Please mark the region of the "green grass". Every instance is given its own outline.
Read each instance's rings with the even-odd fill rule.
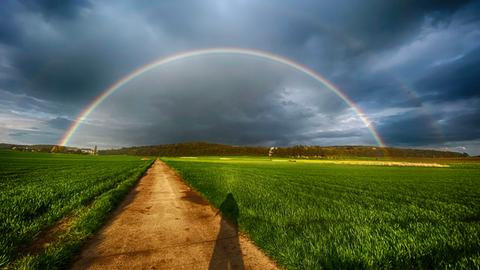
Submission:
[[[69,262],[70,257],[78,251],[85,239],[96,231],[102,225],[105,218],[151,164],[152,160],[142,160],[138,157],[112,156],[91,156],[0,151],[0,267],[28,269],[47,269],[64,268]],[[54,242],[44,250],[37,252],[29,251],[28,247],[38,240],[40,234],[57,223],[64,217],[69,218],[71,224],[67,230],[61,233]]]
[[[391,167],[291,162],[274,162],[258,159],[243,159],[221,160],[217,158],[196,159],[163,158],[165,162],[177,170],[190,185],[200,192],[218,208],[228,193],[232,193],[239,206],[238,223],[241,231],[245,232],[268,254],[286,269],[342,269],[349,268],[408,269],[412,268],[433,269],[480,269],[480,164],[454,165],[448,168]]]

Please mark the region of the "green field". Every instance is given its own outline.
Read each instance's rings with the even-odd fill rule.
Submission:
[[[85,239],[101,226],[106,216],[130,189],[139,177],[145,172],[153,160],[142,160],[137,157],[113,156],[90,156],[59,154],[52,154],[0,151],[0,267],[5,266],[16,268],[35,268],[39,269],[56,268],[63,268],[71,255],[78,251]],[[46,236],[51,239],[42,239],[42,232],[56,227],[60,221],[63,225],[61,230],[56,230],[56,235],[53,239],[51,234]],[[49,246],[37,244],[44,241],[54,243],[43,243]]]
[[[379,268],[476,269],[480,268],[480,164],[454,164],[447,168],[395,167],[293,162],[277,162],[258,159],[222,159],[218,158],[162,158],[166,163],[177,170],[189,184],[201,193],[218,208],[228,193],[232,193],[240,209],[238,220],[240,230],[244,232],[268,254],[286,269],[312,269]]]

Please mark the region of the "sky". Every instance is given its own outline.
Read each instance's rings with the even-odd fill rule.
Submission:
[[[203,141],[241,145],[285,146],[298,144],[317,145],[378,145],[371,133],[373,128],[388,146],[440,149],[480,155],[480,1],[343,1],[156,1],[92,1],[72,0],[22,1],[2,0],[0,4],[0,142],[30,144],[56,144],[85,107],[110,86],[136,69],[156,60],[183,52],[210,48],[231,47],[263,51],[289,59],[312,70],[337,86],[370,119],[367,127],[356,111],[325,85],[302,72],[282,63],[245,55],[205,55],[184,59],[160,66],[133,79],[98,106],[81,124],[67,145],[104,148],[195,141]]]

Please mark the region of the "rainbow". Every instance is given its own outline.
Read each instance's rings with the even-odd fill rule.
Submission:
[[[134,79],[143,74],[159,66],[183,59],[200,56],[209,55],[218,55],[227,54],[253,56],[279,63],[281,63],[306,74],[321,83],[340,98],[353,109],[358,116],[367,127],[377,143],[381,147],[385,147],[385,144],[376,130],[365,114],[351,99],[332,83],[311,69],[286,58],[266,52],[257,50],[238,48],[209,48],[182,52],[162,58],[138,68],[122,78],[108,88],[92,101],[78,116],[72,124],[63,135],[58,144],[62,146],[66,146],[80,126],[88,117],[103,101]]]

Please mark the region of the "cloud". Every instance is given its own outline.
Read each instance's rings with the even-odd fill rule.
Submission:
[[[65,19],[74,18],[81,9],[89,7],[89,1],[83,0],[44,0],[40,1],[28,0],[20,1],[26,8],[34,12],[39,12],[48,19],[52,17],[57,18]]]
[[[287,1],[280,4],[254,1],[163,1],[154,3],[133,1],[29,1],[5,0],[0,11],[0,87],[3,97],[0,101],[0,113],[8,121],[19,116],[36,120],[29,128],[44,129],[60,137],[62,132],[83,108],[109,86],[133,70],[156,59],[182,51],[201,48],[229,46],[263,50],[285,56],[313,69],[340,87],[372,120],[391,145],[425,145],[434,143],[451,146],[458,142],[479,140],[473,124],[478,110],[464,108],[455,112],[464,118],[455,119],[442,107],[455,102],[470,104],[478,98],[479,34],[478,1],[388,1],[374,0],[357,2],[347,1]],[[99,129],[117,140],[106,144],[138,144],[187,140],[206,140],[239,144],[289,144],[302,143],[353,144],[372,143],[371,136],[340,98],[328,98],[307,78],[301,78],[292,70],[262,65],[252,68],[244,58],[234,58],[228,62],[202,63],[204,69],[200,71],[194,62],[162,71],[156,78],[142,77],[143,83],[133,83],[144,96],[112,99],[119,104],[107,102],[84,126],[93,133],[77,144],[93,143],[98,139]],[[437,132],[427,130],[430,123],[444,130],[463,130],[439,137]],[[2,140],[8,140],[13,131],[3,133]],[[44,138],[31,136],[32,141]],[[347,125],[347,119],[357,119]],[[135,129],[143,132],[131,133]]]
[[[393,116],[379,126],[379,131],[386,143],[390,145],[413,146],[426,145],[434,143],[443,143],[442,139],[442,134],[439,133],[435,126],[435,122],[430,121],[430,119],[423,117],[416,112],[402,114]]]
[[[119,90],[102,104],[89,118],[90,120],[75,133],[73,144],[78,144],[85,140],[108,144],[109,140],[120,141],[124,144],[151,144],[198,140],[236,144],[254,144],[290,145],[296,143],[311,143],[315,140],[327,144],[335,143],[331,133],[321,133],[334,130],[339,133],[345,128],[356,127],[361,130],[366,128],[356,114],[346,103],[320,83],[308,76],[285,65],[247,56],[219,55],[221,56],[203,56],[166,65],[143,75]],[[371,135],[364,133],[360,137],[364,142],[372,143]]]
[[[422,114],[418,111],[412,110],[402,113],[392,115],[386,118],[379,126],[379,131],[385,141],[390,145],[411,146],[446,146],[450,147],[460,143],[464,148],[466,144],[470,146],[478,144],[480,136],[480,129],[477,124],[480,120],[480,110],[479,112],[480,99],[476,98],[468,101],[450,101],[441,103],[435,114],[428,115]]]
[[[480,61],[480,41],[479,43],[479,47],[462,57],[463,59],[459,59],[450,63],[433,67],[429,72],[424,73],[423,77],[417,82],[418,88],[428,95],[428,100],[442,101],[480,97],[480,93],[478,90],[478,85],[480,85],[480,67],[478,64]]]
[[[47,121],[48,125],[53,128],[57,129],[66,130],[70,125],[71,127],[72,122],[71,120],[61,117],[57,117]]]

